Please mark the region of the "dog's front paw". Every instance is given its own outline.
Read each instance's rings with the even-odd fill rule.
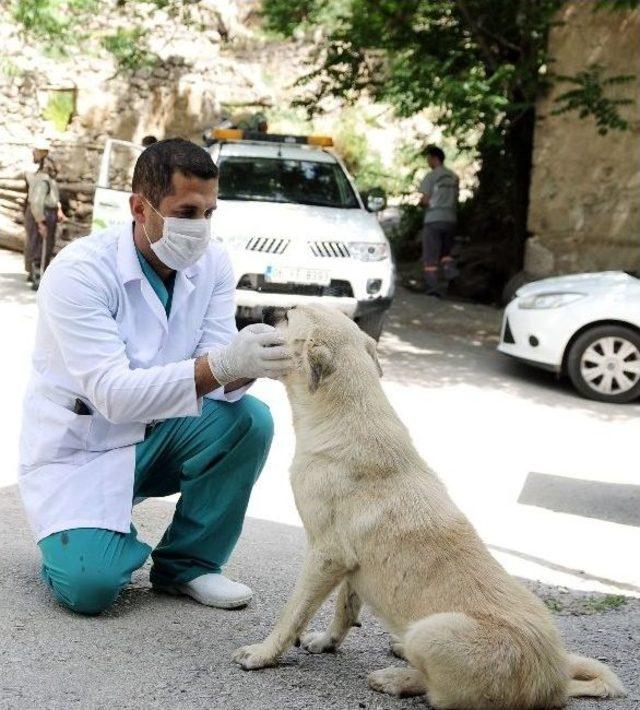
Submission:
[[[276,665],[277,659],[263,644],[255,644],[239,648],[235,651],[232,658],[234,662],[240,665],[243,670],[253,670],[260,669]]]
[[[301,646],[309,652],[314,654],[335,652],[336,648],[335,643],[328,632],[307,632],[300,639]]]

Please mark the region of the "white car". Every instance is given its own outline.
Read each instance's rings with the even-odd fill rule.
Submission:
[[[606,402],[628,402],[640,397],[640,278],[624,272],[602,272],[548,278],[521,287],[505,311],[499,347],[501,352],[533,365],[568,375],[578,391],[585,397]]]
[[[226,129],[212,132],[216,142],[208,148],[221,173],[218,206],[213,219],[213,237],[227,246],[235,270],[237,317],[241,320],[260,321],[264,307],[278,307],[317,303],[334,306],[353,318],[365,332],[378,339],[394,292],[394,269],[389,244],[373,211],[384,207],[384,199],[374,192],[362,199],[341,160],[327,149],[330,138],[247,134],[237,130]],[[130,218],[128,202],[131,167],[127,168],[126,153],[131,166],[143,148],[125,141],[107,141],[94,202],[93,225],[98,229]]]

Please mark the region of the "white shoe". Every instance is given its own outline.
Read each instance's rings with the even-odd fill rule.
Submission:
[[[249,587],[241,583],[231,580],[219,573],[208,573],[195,578],[187,583],[168,588],[163,586],[162,590],[173,594],[181,594],[189,596],[204,605],[225,609],[233,609],[246,606],[251,600],[253,593]]]

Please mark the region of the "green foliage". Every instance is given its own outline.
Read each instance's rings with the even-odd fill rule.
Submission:
[[[13,0],[11,6],[12,17],[22,28],[23,33],[30,38],[47,44],[47,52],[54,56],[66,56],[69,45],[78,45],[86,36],[82,29],[84,22],[98,7],[98,0]]]
[[[104,37],[102,41],[103,46],[114,56],[119,71],[133,71],[146,66],[152,66],[157,59],[156,55],[148,50],[145,41],[146,32],[139,28],[127,29],[119,28],[114,34]]]
[[[268,32],[274,32],[280,34],[290,35],[299,28],[307,29],[317,25],[325,25],[334,26],[344,15],[349,13],[351,0],[332,0],[327,2],[315,0],[297,0],[297,2],[289,4],[285,2],[274,3],[264,9],[261,14],[264,20],[265,28]]]
[[[505,131],[535,101],[540,83],[539,67],[547,60],[546,37],[553,14],[561,4],[561,0],[540,0],[534,3],[510,0],[387,0],[375,4],[364,0],[349,0],[341,13],[325,24],[329,42],[320,51],[321,66],[305,77],[309,92],[302,100],[310,110],[317,110],[324,96],[337,96],[351,102],[366,91],[376,99],[392,103],[400,115],[410,115],[428,106],[439,107],[449,132],[462,140],[471,132],[483,125],[486,140],[501,142]],[[294,19],[303,16],[307,22],[316,19],[332,4],[327,0],[264,0],[263,7],[270,27],[291,34]]]
[[[416,161],[416,154],[403,147],[396,155],[398,164],[390,173],[385,167],[379,153],[371,144],[367,136],[367,122],[372,120],[365,112],[348,108],[341,111],[339,118],[330,129],[320,121],[312,120],[300,109],[278,106],[266,111],[270,130],[274,132],[306,135],[313,134],[331,134],[334,140],[335,149],[354,178],[358,189],[362,191],[375,187],[381,187],[387,194],[398,195],[407,191],[413,182],[413,173],[408,164]],[[422,167],[424,167],[424,158],[417,155]],[[406,173],[410,173],[409,181]]]
[[[60,40],[66,35],[66,24],[61,12],[60,3],[52,0],[15,0],[12,7],[12,18],[22,25],[24,32],[37,39]]]
[[[639,6],[638,0],[597,0],[594,7],[594,10],[607,10],[628,11],[637,10]]]
[[[613,609],[617,609],[627,603],[627,598],[621,595],[606,595],[603,597],[590,597],[585,600],[585,609],[591,613],[597,613]]]
[[[0,73],[9,78],[16,78],[23,75],[24,72],[21,68],[8,58],[4,57],[0,57]]]
[[[266,29],[290,35],[298,26],[309,23],[314,23],[318,17],[318,3],[314,0],[298,0],[289,7],[286,2],[272,3],[267,4],[264,15],[266,22]]]
[[[85,23],[90,16],[99,10],[99,0],[12,0],[12,18],[20,24],[25,35],[36,41],[46,43],[45,52],[50,56],[62,58],[67,55],[69,46],[78,46],[88,39],[84,29]],[[115,33],[102,38],[101,43],[115,58],[119,71],[130,71],[153,64],[156,57],[147,48],[145,31],[138,27],[130,29],[119,28]],[[183,4],[180,0],[155,0],[155,5],[177,7]]]
[[[557,599],[552,597],[549,597],[544,600],[545,605],[553,612],[558,613],[564,609],[564,605]]]
[[[592,597],[582,597],[572,601],[569,597],[565,602],[553,597],[546,598],[544,602],[549,609],[555,613],[568,612],[575,614],[591,615],[617,609],[627,603],[627,598],[621,595],[612,595],[608,595]]]
[[[597,129],[599,134],[604,135],[611,129],[622,130],[628,130],[630,124],[619,114],[618,107],[632,105],[633,101],[627,98],[610,98],[605,95],[605,91],[609,87],[627,84],[635,79],[635,75],[620,75],[609,77],[603,77],[603,66],[596,64],[580,72],[576,76],[559,75],[555,78],[558,82],[571,84],[575,87],[559,95],[555,100],[559,107],[552,111],[552,115],[560,115],[572,111],[577,111],[581,119],[591,116],[595,119]]]
[[[428,106],[440,108],[443,126],[460,141],[465,141],[470,132],[481,127],[483,145],[503,145],[506,135],[534,105],[539,94],[553,78],[544,74],[548,62],[547,37],[555,13],[563,4],[562,0],[390,0],[372,3],[367,0],[263,0],[263,12],[270,29],[290,34],[298,27],[321,23],[328,34],[328,43],[319,48],[315,61],[320,63],[300,82],[307,90],[299,102],[312,113],[321,110],[323,98],[330,96],[353,102],[365,92],[377,100],[390,102],[400,115],[411,115]],[[629,76],[604,78],[592,68],[573,77],[555,77],[563,81],[573,81],[577,87],[564,95],[561,113],[577,109],[581,117],[594,116],[599,129],[627,127],[617,110],[624,102],[606,98],[605,90],[613,84],[629,80]],[[635,4],[629,0],[601,0],[599,7],[628,9]]]
[[[43,115],[44,118],[51,121],[57,131],[62,131],[66,130],[74,111],[74,95],[73,91],[52,91],[49,95],[47,105],[44,110]]]
[[[388,236],[395,259],[399,262],[405,263],[418,261],[421,253],[421,243],[419,238],[424,216],[424,210],[416,205],[407,203],[400,206],[400,219],[398,223],[390,232]]]
[[[347,115],[339,123],[339,131],[333,136],[336,150],[345,163],[348,170],[353,175],[359,190],[363,190],[378,186],[388,191],[388,185],[384,185],[384,169],[379,154],[371,149],[369,142],[363,131],[359,129],[353,115]]]

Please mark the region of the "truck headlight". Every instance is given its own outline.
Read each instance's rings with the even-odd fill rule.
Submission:
[[[362,261],[379,261],[389,257],[389,250],[388,245],[384,242],[349,242],[348,246],[351,256]]]
[[[572,303],[585,297],[587,294],[565,292],[559,293],[550,292],[546,293],[542,293],[522,298],[518,302],[519,309],[547,309],[558,308]]]

